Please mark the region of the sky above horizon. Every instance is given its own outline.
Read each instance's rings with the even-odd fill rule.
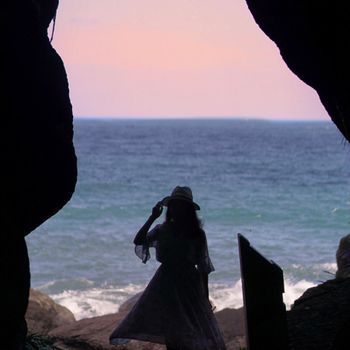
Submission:
[[[315,91],[298,79],[286,66],[279,54],[278,48],[257,26],[244,0],[72,0],[61,0],[57,15],[55,34],[52,44],[64,60],[70,85],[70,94],[75,116],[114,117],[232,117],[310,120],[325,120],[329,119]]]

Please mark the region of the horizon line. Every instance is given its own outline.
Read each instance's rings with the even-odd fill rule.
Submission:
[[[322,117],[306,119],[292,118],[280,118],[270,117],[248,116],[100,116],[80,115],[76,115],[73,119],[96,120],[165,120],[163,121],[170,120],[229,120],[252,121],[258,121],[281,122],[332,122],[330,118],[326,119]]]

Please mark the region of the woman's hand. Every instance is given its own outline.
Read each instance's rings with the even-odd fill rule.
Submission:
[[[163,206],[161,201],[160,201],[153,207],[151,216],[153,219],[157,219],[162,213],[163,209]]]
[[[147,232],[148,232],[150,228],[153,223],[162,213],[163,209],[162,202],[160,201],[153,207],[152,212],[152,213],[146,222],[141,228],[136,235],[134,239],[134,244],[139,245],[144,244],[146,241]]]

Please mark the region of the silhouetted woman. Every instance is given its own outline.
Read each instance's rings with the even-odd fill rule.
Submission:
[[[170,196],[166,197],[155,205],[149,218],[136,235],[134,240],[136,253],[144,263],[150,258],[149,247],[156,247],[156,258],[161,264],[151,281],[131,311],[110,336],[111,344],[124,344],[131,339],[135,339],[157,343],[166,344],[168,350],[225,350],[225,345],[209,301],[208,288],[208,275],[214,268],[209,257],[205,233],[195,212],[201,208],[193,201],[191,188],[177,186]],[[166,220],[163,224],[157,225],[150,231],[150,227],[158,217],[162,214],[163,206],[167,206]]]

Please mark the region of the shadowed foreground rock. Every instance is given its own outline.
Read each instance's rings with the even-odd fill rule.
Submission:
[[[109,350],[113,349],[136,350],[165,350],[165,346],[158,344],[136,341],[132,341],[126,345],[117,347],[109,345],[109,336],[118,324],[125,316],[136,301],[136,296],[121,306],[119,313],[85,319],[66,325],[57,328],[48,333],[52,337],[56,345],[65,349],[90,350]],[[227,345],[227,350],[237,350],[244,345],[244,326],[243,309],[225,309],[216,313],[219,324],[223,332],[225,342]]]
[[[26,244],[24,237],[61,209],[71,197],[74,191],[77,176],[76,159],[73,144],[72,108],[69,97],[68,81],[62,60],[52,47],[47,35],[47,27],[55,15],[59,0],[2,0],[0,12],[0,39],[1,43],[0,70],[1,79],[0,110],[1,126],[0,149],[1,170],[0,175],[1,196],[0,219],[1,226],[0,233],[0,273],[2,284],[2,291],[0,321],[0,336],[3,345],[7,350],[22,349],[26,328],[24,317],[28,302],[30,281],[29,262]]]
[[[347,279],[337,279],[328,281],[316,287],[308,289],[300,298],[296,300],[291,310],[287,312],[289,335],[289,350],[342,350],[348,349],[348,332],[350,325],[350,278]],[[137,341],[132,341],[126,345],[117,347],[108,345],[109,335],[134,305],[139,295],[136,295],[122,305],[118,313],[85,319],[78,321],[70,320],[49,331],[48,335],[60,349],[75,350],[110,350],[114,349],[135,350],[166,350],[163,345]],[[223,334],[228,350],[238,350],[245,346],[244,329],[244,315],[243,308],[239,309],[223,309],[215,314]],[[49,311],[45,317],[46,310],[50,310],[52,306],[43,309],[39,317],[50,319],[53,314]],[[44,295],[43,300],[51,299]],[[54,309],[61,308],[54,305]]]
[[[72,312],[66,308],[54,302],[50,297],[43,293],[39,291],[31,289],[30,292],[29,302],[26,314],[26,319],[28,327],[28,334],[34,334],[47,335],[50,331],[58,327],[63,325],[67,325],[75,322],[75,318]]]
[[[350,27],[347,8],[348,2],[344,0],[327,1],[309,0],[246,0],[250,10],[261,29],[277,44],[283,59],[291,70],[303,81],[317,91],[322,103],[333,121],[346,139],[350,142],[350,87],[349,83],[350,73],[350,43],[349,39]]]
[[[334,279],[309,289],[298,299],[295,302],[291,310],[287,313],[290,343],[290,350],[336,350],[349,349],[348,333],[350,328],[350,279]]]

